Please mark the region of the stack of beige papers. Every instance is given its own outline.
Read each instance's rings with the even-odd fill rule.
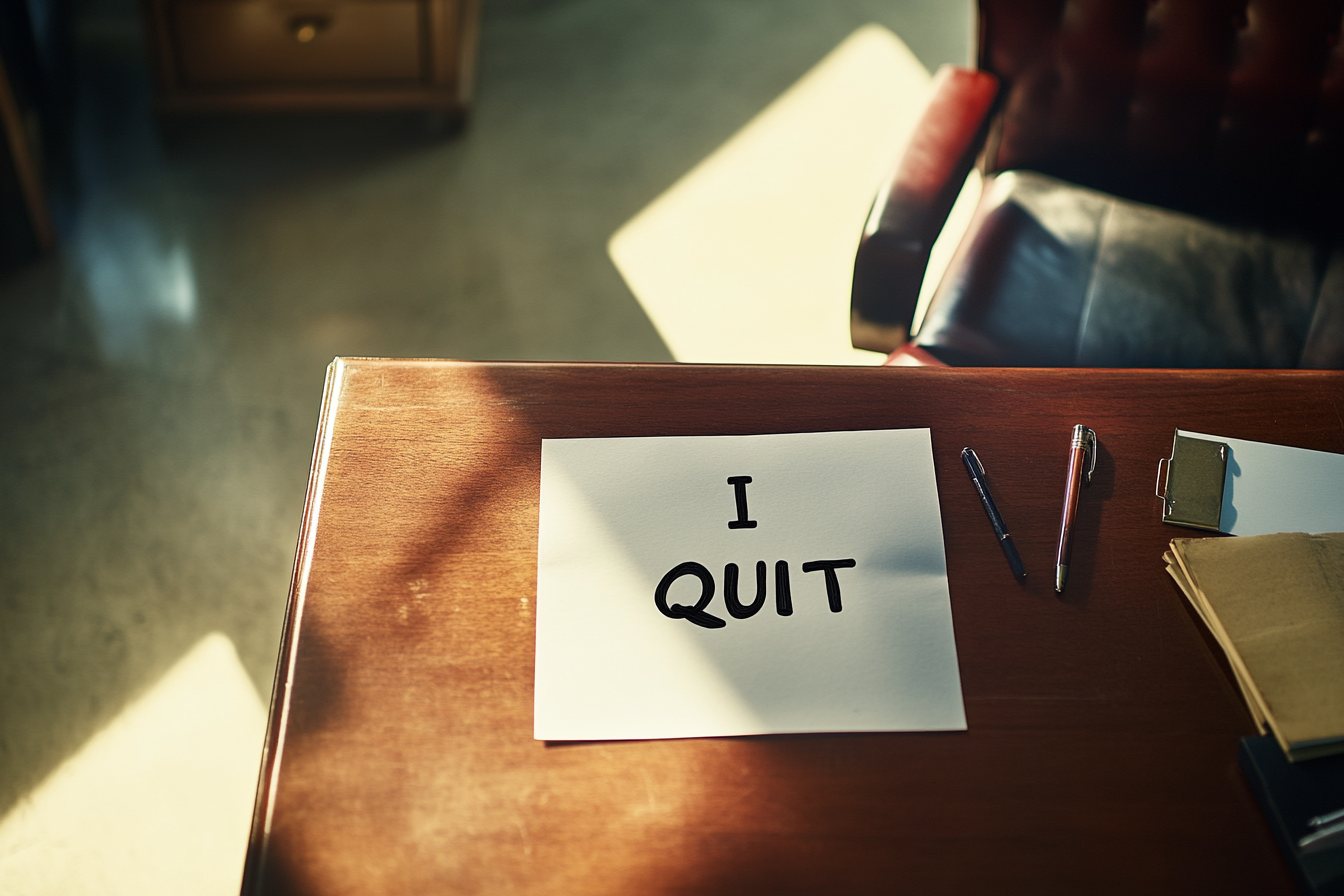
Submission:
[[[1263,734],[1268,726],[1291,761],[1344,752],[1344,533],[1324,534],[1282,533],[1249,537],[1175,538],[1165,558],[1167,569],[1224,649],[1247,703]]]

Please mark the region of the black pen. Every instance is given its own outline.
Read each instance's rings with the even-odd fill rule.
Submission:
[[[970,447],[962,448],[961,458],[973,482],[1005,556],[1015,577],[1021,579],[1026,577],[1026,571],[1005,524],[998,510],[988,487],[984,468],[974,451]]]

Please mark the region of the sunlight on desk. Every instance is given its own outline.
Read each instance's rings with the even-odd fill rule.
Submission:
[[[607,245],[613,261],[677,360],[685,362],[757,363],[878,364],[883,355],[851,348],[848,331],[850,285],[855,251],[870,204],[922,111],[931,76],[895,33],[870,24],[856,31],[751,122],[617,231]],[[956,232],[930,265],[932,285],[956,242]],[[966,218],[971,206],[960,201],[961,218]]]
[[[237,894],[241,878],[267,713],[227,637],[217,633],[206,636],[156,684],[0,820],[0,879],[5,893],[26,896],[66,894]]]

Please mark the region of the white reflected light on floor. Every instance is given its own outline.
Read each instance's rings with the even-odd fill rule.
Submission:
[[[876,189],[890,172],[929,95],[930,74],[897,36],[881,26],[868,25],[854,33],[734,136],[617,231],[608,243],[609,254],[677,360],[688,362],[848,364],[877,364],[883,356],[854,349],[849,344],[849,297],[855,248]],[[943,265],[960,235],[950,234],[937,258]],[[935,284],[941,269],[931,264],[930,279]],[[962,202],[963,220],[971,209]]]
[[[190,324],[196,313],[197,295],[190,257],[183,243],[157,232],[146,217],[136,212],[107,207],[91,210],[75,234],[73,242],[79,268],[97,319],[99,344],[108,359],[131,362],[141,356],[152,327],[161,323]]]
[[[130,896],[238,894],[267,714],[228,637],[213,633],[202,640],[147,693],[128,708],[0,820],[0,890],[11,896],[38,896],[92,893]]]

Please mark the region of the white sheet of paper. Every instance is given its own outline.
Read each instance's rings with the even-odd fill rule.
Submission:
[[[1232,535],[1254,535],[1287,532],[1322,533],[1344,531],[1344,455],[1273,444],[1177,430],[1178,435],[1226,443],[1230,448],[1224,487],[1221,531]]]
[[[544,440],[542,448],[534,737],[544,740],[593,740],[852,731],[961,730],[966,728],[950,609],[942,528],[928,429],[734,436]],[[726,564],[739,567],[738,600],[749,607],[757,597],[757,561],[766,562],[765,599],[755,615],[734,619],[725,605]],[[681,615],[699,603],[705,590],[698,573],[671,576],[676,566],[698,562],[715,588],[703,612],[723,621],[722,627],[706,628]],[[787,562],[792,615],[779,615],[777,562]],[[803,572],[806,562],[853,560],[853,565]],[[840,610],[832,611],[826,579],[834,576]],[[666,615],[657,605],[656,591],[666,579]],[[745,517],[737,507],[738,488],[746,500]],[[727,480],[744,475],[752,480],[739,486]]]

